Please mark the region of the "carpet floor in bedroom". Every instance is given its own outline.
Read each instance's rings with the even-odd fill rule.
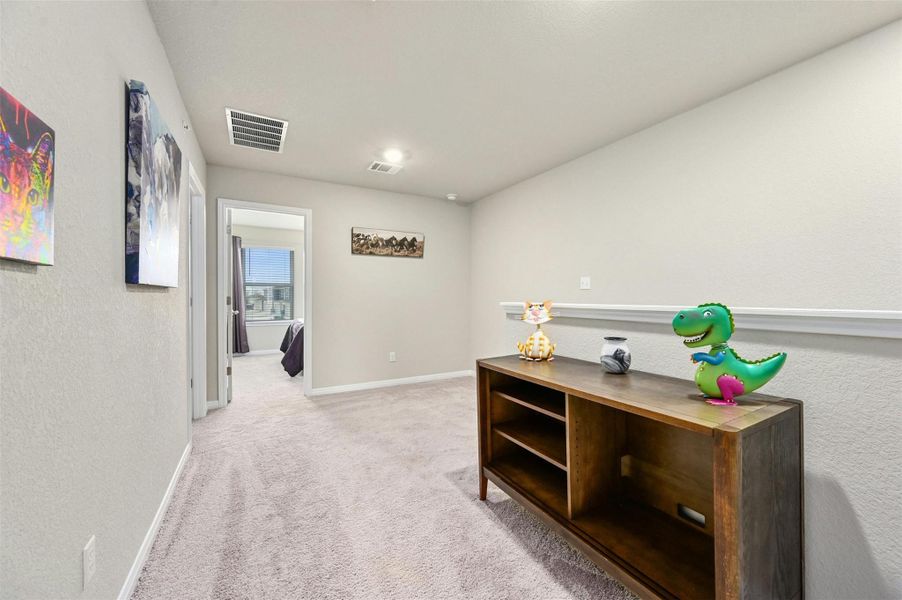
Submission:
[[[424,599],[624,599],[634,597],[490,483],[487,503],[477,498],[475,381],[467,378],[305,399],[300,378],[290,379],[281,369],[278,354],[236,358],[233,403],[194,423],[193,448],[133,597],[137,599]]]

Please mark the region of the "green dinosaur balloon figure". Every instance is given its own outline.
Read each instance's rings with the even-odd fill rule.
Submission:
[[[727,343],[734,331],[733,315],[727,307],[718,303],[707,303],[694,308],[680,311],[672,321],[674,332],[686,338],[683,343],[690,348],[711,345],[711,351],[694,353],[691,358],[693,363],[700,363],[695,376],[697,386],[712,405],[735,405],[735,397],[758,389],[772,379],[785,363],[787,353],[781,352],[757,361],[749,361],[740,357]]]

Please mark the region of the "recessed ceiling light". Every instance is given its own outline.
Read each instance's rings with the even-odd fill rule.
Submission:
[[[395,148],[390,148],[383,151],[383,158],[387,161],[393,163],[399,163],[404,160],[405,154],[402,150]]]
[[[458,194],[454,193],[450,193],[446,195],[446,199],[453,202],[457,200],[458,198]]]

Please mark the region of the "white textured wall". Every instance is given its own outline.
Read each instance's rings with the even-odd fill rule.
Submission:
[[[295,252],[295,283],[294,287],[295,313],[295,318],[304,318],[304,290],[303,269],[304,235],[303,231],[243,225],[232,225],[232,233],[241,237],[243,246],[258,246],[291,247]],[[273,323],[249,322],[247,328],[248,345],[251,351],[279,350],[280,346],[288,325],[284,322]]]
[[[3,3],[0,7],[0,84],[56,130],[55,232],[55,267],[35,267],[0,261],[0,431],[2,458],[0,493],[0,596],[7,598],[111,598],[119,592],[188,440],[187,354],[186,349],[187,160],[183,163],[180,286],[177,290],[124,284],[125,82],[130,78],[144,80],[185,155],[204,179],[205,165],[195,138],[180,127],[186,113],[161,44],[144,3]],[[97,572],[86,592],[82,592],[82,549],[91,535],[96,535]]]
[[[247,330],[248,344],[251,352],[268,351],[278,351],[287,329],[289,325],[281,322],[274,324],[266,324],[260,323],[248,325]]]
[[[509,354],[530,331],[517,321],[505,320],[498,301],[550,298],[560,302],[693,305],[714,300],[738,306],[902,309],[902,24],[896,23],[477,202],[471,216],[471,325],[473,352],[478,356]],[[762,391],[802,399],[805,423],[807,593],[812,598],[881,598],[902,596],[902,472],[900,390],[902,386],[902,344],[897,340],[739,331],[733,341],[742,354],[753,358],[784,349],[790,354],[785,369]],[[667,326],[559,319],[546,327],[560,354],[597,361],[604,334],[628,336],[635,368],[691,379],[693,369],[686,350]],[[578,291],[579,276],[592,275],[593,290]]]
[[[312,322],[313,388],[406,377],[471,368],[466,310],[469,261],[469,209],[446,201],[211,165],[208,171],[208,256],[216,257],[215,238],[216,205],[217,197],[309,208],[313,210],[312,225],[304,232],[313,238],[312,292],[314,306],[305,308],[305,319]],[[425,255],[423,259],[350,255],[351,226],[375,227],[425,233]],[[216,268],[208,268],[208,387],[212,399],[216,392],[216,299],[215,288]],[[388,363],[388,351],[397,351],[398,362]]]

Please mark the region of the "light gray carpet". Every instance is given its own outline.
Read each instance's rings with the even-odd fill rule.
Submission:
[[[470,378],[308,399],[303,397],[301,381],[282,373],[276,354],[236,359],[233,405],[195,423],[193,450],[133,597],[137,599],[241,598],[372,599],[620,599],[632,596],[491,484],[486,504],[477,499],[475,382]]]

